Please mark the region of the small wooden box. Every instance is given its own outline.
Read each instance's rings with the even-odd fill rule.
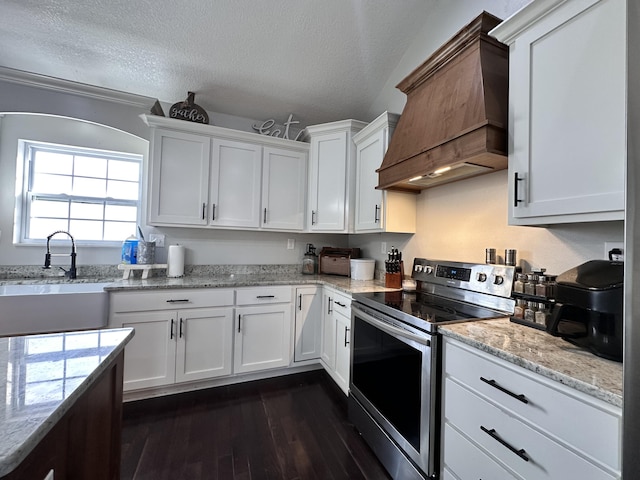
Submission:
[[[329,274],[346,276],[350,276],[350,260],[353,258],[360,258],[360,248],[345,248],[323,247],[319,256],[319,274]]]

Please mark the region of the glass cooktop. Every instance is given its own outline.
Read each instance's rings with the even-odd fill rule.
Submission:
[[[417,320],[431,324],[440,324],[500,317],[506,314],[494,310],[476,305],[466,303],[427,293],[399,291],[395,292],[380,292],[357,294],[353,295],[354,300],[400,320],[415,324]]]

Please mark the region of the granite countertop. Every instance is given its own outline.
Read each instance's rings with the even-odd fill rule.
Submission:
[[[104,289],[110,292],[144,289],[189,288],[227,288],[251,286],[284,285],[327,285],[349,294],[374,292],[379,291],[397,291],[398,289],[386,288],[381,280],[353,280],[349,277],[330,275],[305,275],[297,273],[285,273],[264,272],[266,273],[234,274],[217,274],[202,276],[186,276],[178,278],[154,277],[144,280],[138,278],[114,281]]]
[[[519,366],[619,407],[622,406],[623,367],[621,363],[601,358],[560,338],[554,337],[545,332],[511,322],[508,318],[455,324],[439,327],[439,331],[445,336],[453,338]]]
[[[133,336],[133,328],[97,330],[0,338],[0,386],[4,399],[0,405],[0,478],[12,472],[103,372]]]

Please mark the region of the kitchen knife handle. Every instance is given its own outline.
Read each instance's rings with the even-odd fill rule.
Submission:
[[[519,202],[520,203],[524,201],[520,199],[518,197],[518,182],[523,181],[525,177],[519,177],[518,172],[515,172],[514,175],[514,207],[518,207]]]
[[[216,217],[215,213],[216,209],[216,205],[214,202],[212,205],[212,221],[215,221],[215,217]]]
[[[347,340],[348,332],[351,330],[346,326],[345,325],[344,342],[344,346],[346,347],[348,346],[350,342]]]
[[[524,449],[517,449],[501,438],[497,433],[495,429],[490,429],[490,430],[485,427],[481,425],[480,427],[482,431],[486,433],[501,444],[525,461],[530,461]]]
[[[480,379],[481,381],[514,398],[518,400],[523,403],[528,404],[528,400],[524,394],[517,394],[501,386],[493,379],[489,380],[481,376]]]
[[[206,203],[203,202],[202,207],[202,218],[204,221],[206,217],[205,214],[206,207]]]
[[[380,206],[376,204],[375,207],[374,219],[374,223],[379,223],[380,220],[379,215],[380,210]]]

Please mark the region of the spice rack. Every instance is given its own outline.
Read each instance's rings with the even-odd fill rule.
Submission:
[[[510,318],[512,322],[531,327],[540,330],[546,330],[548,321],[555,302],[554,296],[555,292],[555,275],[547,275],[544,270],[539,270],[526,273],[520,273],[516,274],[512,290],[512,297],[516,302],[514,313]]]

